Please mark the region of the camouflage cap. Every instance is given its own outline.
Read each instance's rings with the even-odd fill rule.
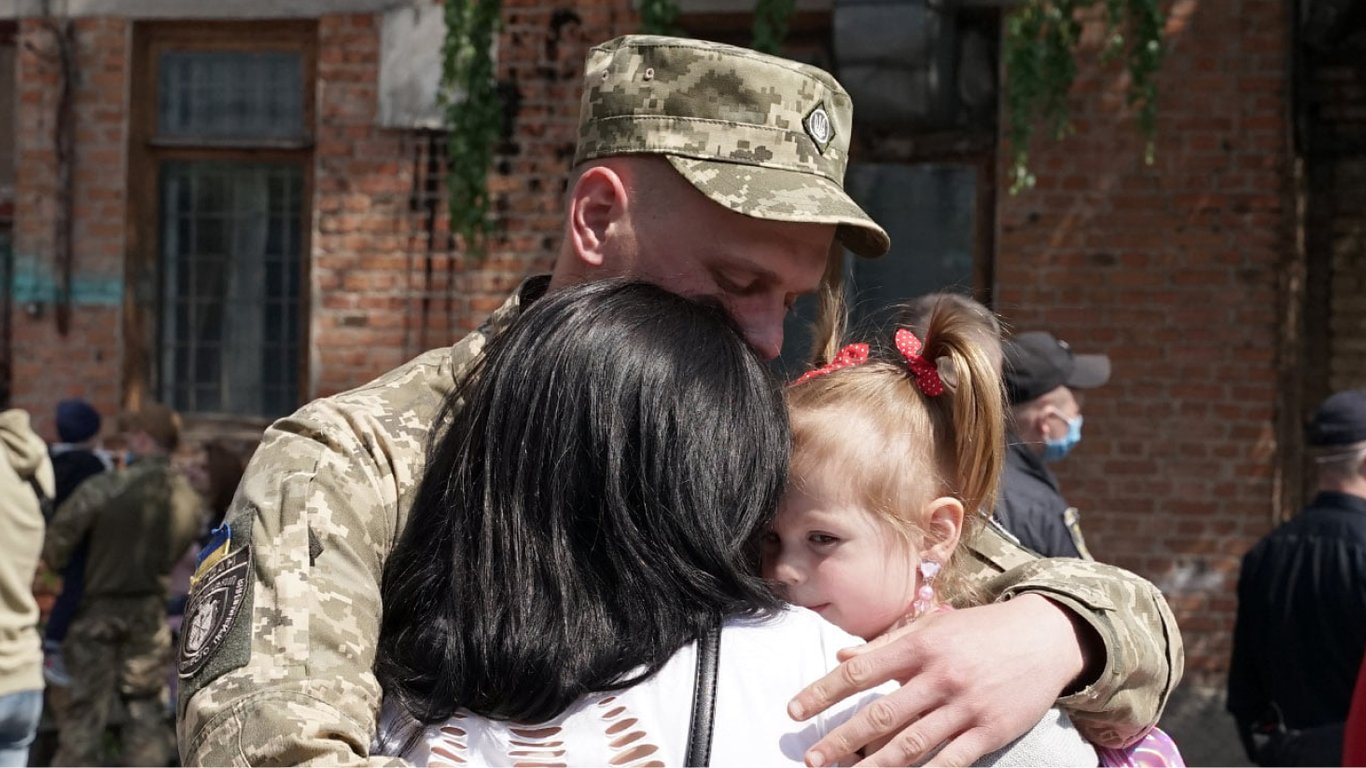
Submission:
[[[722,206],[743,214],[771,220],[836,224],[838,238],[852,251],[863,256],[881,256],[890,246],[889,236],[842,189],[852,125],[852,101],[830,74],[811,66],[733,46],[705,41],[631,34],[593,48],[587,59],[575,164],[602,157],[626,154],[662,154],[697,189]]]

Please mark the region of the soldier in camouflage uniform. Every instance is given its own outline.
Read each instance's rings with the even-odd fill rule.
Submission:
[[[169,464],[169,455],[178,444],[179,418],[165,406],[150,404],[120,417],[120,427],[135,458],[127,469],[95,476],[82,484],[58,509],[48,528],[43,557],[51,568],[62,569],[80,541],[89,540],[85,589],[62,648],[71,683],[54,765],[102,765],[102,744],[115,694],[122,698],[128,714],[121,741],[127,765],[167,765],[172,738],[166,721],[167,679],[172,657],[166,602],[171,568],[186,551],[201,528],[202,502],[187,480]]]
[[[889,248],[888,236],[842,190],[853,111],[847,94],[827,73],[805,65],[715,43],[631,35],[593,49],[586,65],[579,138],[561,247],[551,275],[529,278],[483,326],[451,347],[434,350],[358,389],[313,402],[266,430],[211,554],[198,574],[185,621],[204,630],[181,648],[180,748],[186,764],[393,762],[370,751],[382,695],[372,672],[381,613],[379,581],[385,559],[402,529],[443,401],[460,383],[490,337],[506,328],[524,305],[562,285],[622,275],[649,280],[681,294],[713,296],[727,308],[757,352],[773,358],[781,347],[783,317],[794,298],[817,289],[836,240],[862,256],[878,256]],[[836,734],[846,752],[864,744],[872,731],[890,735],[924,712],[894,743],[908,762],[926,746],[954,739],[941,757],[967,762],[1027,731],[1058,696],[1088,737],[1102,744],[1127,744],[1155,722],[1182,671],[1181,643],[1170,612],[1152,584],[1103,564],[1039,560],[996,534],[974,544],[980,579],[998,603],[948,614],[852,664],[857,688],[894,676],[910,682],[891,698],[893,718],[874,728],[867,709]],[[810,711],[842,684],[827,682],[801,699]],[[917,698],[916,690],[946,690],[944,701]]]

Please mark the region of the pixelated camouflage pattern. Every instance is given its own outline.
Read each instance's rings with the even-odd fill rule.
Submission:
[[[446,395],[458,385],[488,340],[508,326],[524,301],[544,290],[547,278],[532,278],[479,329],[448,349],[434,350],[356,390],[316,401],[270,427],[252,460],[228,516],[236,531],[249,529],[256,580],[251,616],[251,653],[244,665],[216,676],[198,675],[182,691],[178,732],[182,760],[188,765],[402,763],[394,758],[371,754],[382,694],[372,671],[381,614],[379,583],[383,562],[406,520],[410,499],[423,470],[425,448]],[[1156,594],[1147,583],[1122,571],[1093,563],[1041,561],[1021,550],[993,543],[983,557],[982,577],[992,579],[993,594],[1003,596],[1025,589],[1040,590],[1084,612],[1106,641],[1111,660],[1105,676],[1076,700],[1105,711],[1085,719],[1104,732],[1136,733],[1154,722],[1173,683],[1172,660],[1179,660],[1179,642],[1164,606],[1130,613],[1112,607],[1134,605]],[[322,549],[310,566],[310,531]]]
[[[116,693],[123,700],[127,716],[120,732],[123,764],[138,766],[166,766],[171,755],[172,735],[166,717],[168,672],[171,662],[171,635],[163,596],[132,598],[100,598],[84,601],[63,643],[63,657],[71,679],[53,765],[101,765],[107,762],[103,753],[105,730]]]
[[[842,189],[852,128],[852,102],[846,91],[827,73],[815,67],[741,48],[712,42],[632,34],[593,48],[586,63],[575,164],[603,157],[627,154],[663,154],[699,190],[716,202],[743,214],[773,220],[836,224],[838,237],[851,250],[863,256],[879,256],[890,248],[889,236]],[[809,129],[808,117],[822,113],[827,132]]]
[[[995,523],[983,527],[969,547],[974,581],[985,589],[990,600],[1005,600],[1025,592],[1041,594],[1069,609],[1093,628],[1105,646],[1106,662],[1097,681],[1057,701],[1070,715],[1074,724],[1090,741],[1104,747],[1122,748],[1142,737],[1157,722],[1184,670],[1184,648],[1175,619],[1161,592],[1147,580],[1122,569],[1096,561],[1067,558],[1043,559],[1023,547]]]
[[[374,762],[402,764],[395,759],[369,755],[380,706],[380,690],[372,670],[381,615],[379,586],[383,562],[407,519],[408,500],[421,476],[428,438],[436,428],[441,406],[492,337],[506,328],[517,315],[523,299],[543,291],[549,280],[541,276],[527,281],[483,326],[450,348],[432,350],[361,388],[313,402],[269,427],[252,459],[227,516],[235,535],[248,535],[256,578],[250,604],[234,629],[246,628],[250,635],[250,654],[244,665],[227,671],[210,670],[183,681],[177,729],[184,764],[222,765]]]

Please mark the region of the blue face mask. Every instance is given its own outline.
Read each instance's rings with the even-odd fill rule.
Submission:
[[[1055,462],[1066,457],[1069,453],[1081,439],[1081,433],[1083,418],[1080,414],[1066,421],[1068,428],[1067,432],[1062,438],[1044,438],[1045,449],[1042,457],[1045,462]]]

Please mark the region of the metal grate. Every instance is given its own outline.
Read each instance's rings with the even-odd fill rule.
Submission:
[[[299,164],[204,161],[165,161],[161,177],[161,303],[159,388],[163,400],[181,411],[273,417],[289,413],[298,405],[302,252],[301,214],[303,171]]]
[[[159,61],[157,138],[165,140],[230,141],[299,139],[305,135],[304,117],[303,62],[300,53],[277,51],[255,52],[229,51],[168,51],[161,54]]]

